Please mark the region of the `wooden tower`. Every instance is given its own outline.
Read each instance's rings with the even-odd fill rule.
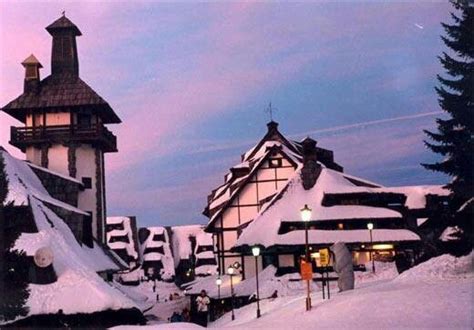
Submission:
[[[83,182],[83,190],[79,195],[77,207],[90,213],[90,218],[92,235],[100,242],[105,242],[105,226],[106,210],[104,164],[104,153],[117,151],[116,137],[106,128],[106,124],[121,123],[120,119],[106,101],[101,97],[79,77],[79,64],[76,39],[82,32],[64,15],[46,28],[52,38],[51,75],[41,81],[39,71],[42,66],[32,54],[22,64],[25,68],[24,93],[6,105],[2,110],[23,123],[24,127],[11,127],[11,144],[25,152],[27,161],[77,179]]]

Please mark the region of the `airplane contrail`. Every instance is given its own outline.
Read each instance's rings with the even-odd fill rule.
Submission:
[[[442,114],[444,111],[435,111],[431,112],[427,112],[409,115],[382,119],[337,126],[314,130],[309,131],[302,133],[289,134],[288,136],[292,138],[297,138],[314,134],[340,131],[376,125],[385,123],[401,121],[432,116]],[[219,144],[219,143],[195,149],[187,153],[188,154],[204,153],[211,152],[228,150],[240,148],[245,148],[251,145],[255,144],[255,140],[246,140],[248,141],[243,141],[223,143]]]
[[[436,115],[444,112],[440,111],[434,111],[432,112],[418,113],[418,114],[402,116],[398,117],[388,118],[357,123],[346,125],[337,126],[326,128],[314,130],[303,133],[298,133],[290,136],[299,136],[315,134],[320,133],[333,132],[362,127],[370,126],[385,123],[400,121],[419,118]]]

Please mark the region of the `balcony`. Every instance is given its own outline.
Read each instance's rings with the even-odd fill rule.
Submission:
[[[90,144],[101,149],[104,152],[117,152],[117,146],[116,137],[102,124],[92,124],[87,126],[79,125],[66,125],[31,127],[11,127],[11,133],[10,144],[24,151],[27,146],[38,146],[45,143],[66,143],[70,142]]]

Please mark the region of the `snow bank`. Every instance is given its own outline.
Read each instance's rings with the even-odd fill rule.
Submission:
[[[461,257],[457,257],[447,254],[433,258],[410,269],[404,272],[398,276],[397,281],[407,281],[420,280],[425,281],[442,280],[465,279],[474,279],[474,267],[473,263],[474,253],[473,251],[469,255]]]
[[[193,323],[181,322],[177,323],[168,323],[152,325],[140,326],[119,326],[111,328],[109,329],[120,330],[137,330],[142,329],[153,330],[157,329],[158,330],[163,330],[174,329],[179,330],[184,329],[182,330],[195,329],[204,329],[203,327]]]

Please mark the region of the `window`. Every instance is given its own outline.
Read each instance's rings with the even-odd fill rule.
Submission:
[[[85,189],[91,189],[92,187],[92,181],[90,177],[82,177],[82,182],[84,186]]]
[[[107,224],[106,227],[107,231],[118,230],[124,230],[124,228],[123,223],[119,223],[115,224]]]
[[[200,245],[197,249],[196,254],[203,252],[209,251],[213,251],[213,246],[211,245],[204,246]]]
[[[274,168],[283,166],[282,165],[282,159],[280,158],[276,159],[270,159],[269,162],[269,167]]]
[[[154,235],[152,240],[158,242],[165,242],[165,237],[164,233],[162,234],[156,234]]]
[[[130,243],[128,236],[112,236],[111,238],[110,236],[109,243],[119,242]]]
[[[90,114],[83,114],[79,113],[78,115],[77,113],[77,123],[80,129],[81,128],[90,128],[92,123],[91,116]]]
[[[144,254],[153,253],[165,254],[163,246],[159,246],[161,247],[147,247],[144,252]]]
[[[92,212],[88,211],[89,215],[83,217],[83,225],[82,232],[83,230],[82,242],[89,247],[93,248],[93,242],[92,221]]]

